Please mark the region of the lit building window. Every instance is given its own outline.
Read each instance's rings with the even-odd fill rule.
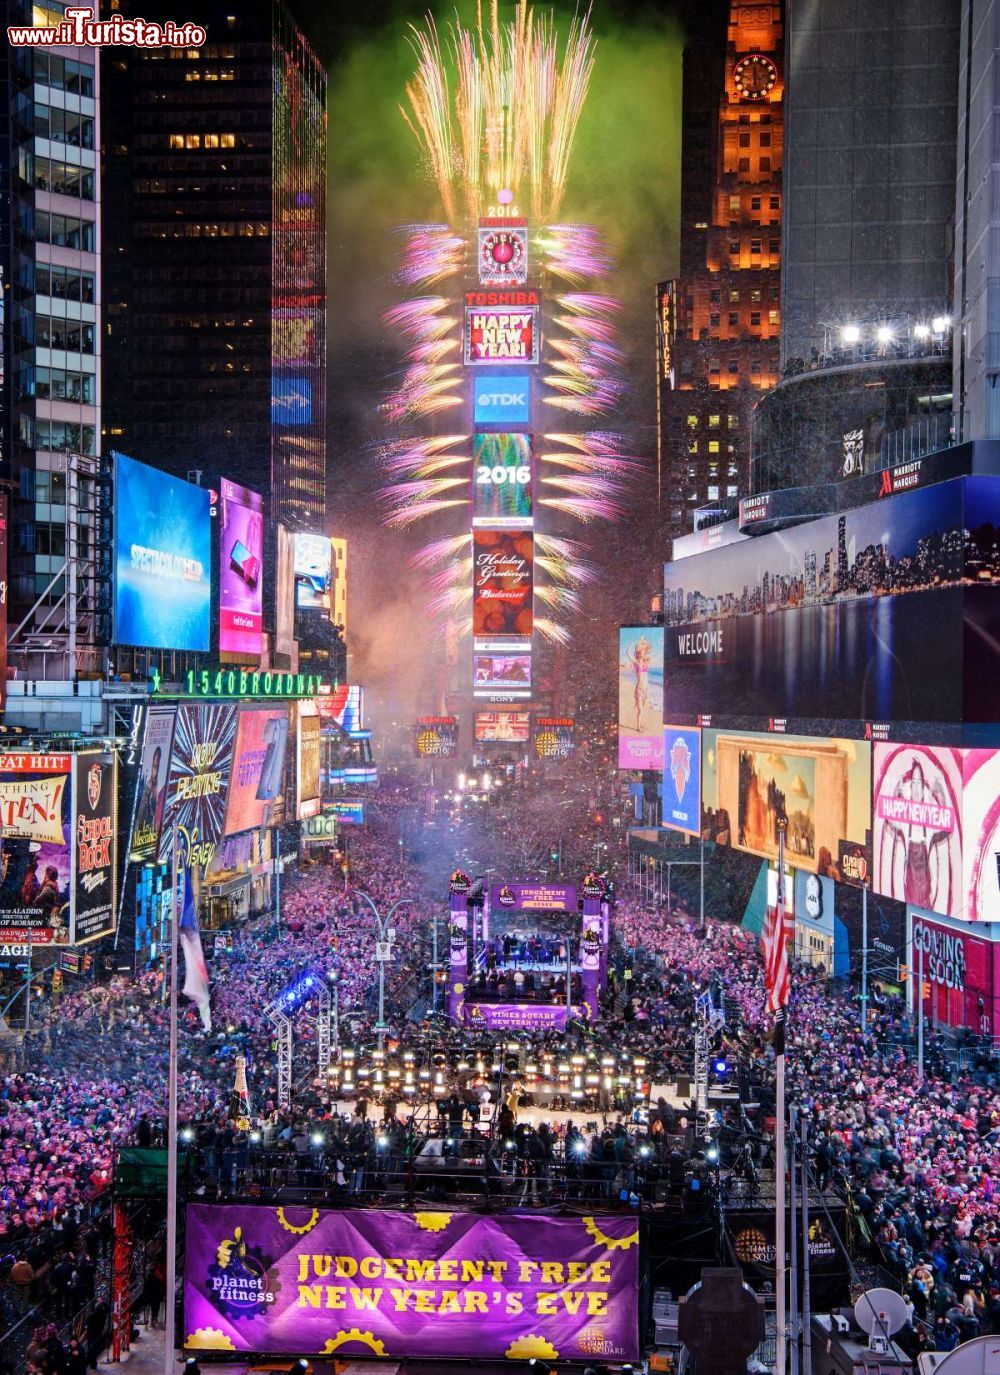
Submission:
[[[169,145],[171,149],[183,149],[184,145],[184,136],[181,134],[171,134],[169,137]]]
[[[720,451],[720,445],[718,440],[710,440],[708,444],[708,449],[710,453],[718,454]]]
[[[185,137],[185,149],[198,149],[201,145],[201,136],[197,134],[187,134]]]
[[[721,421],[721,416],[718,414],[710,414],[708,418],[708,424],[710,428],[715,429],[719,428]]]

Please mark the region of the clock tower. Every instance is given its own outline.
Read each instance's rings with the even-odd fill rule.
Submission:
[[[750,413],[761,392],[775,385],[779,374],[783,56],[782,5],[758,0],[731,0],[724,31],[721,16],[715,46],[685,52],[680,277],[658,286],[658,457],[661,511],[665,530],[672,537],[692,531],[695,510],[714,510],[722,517],[749,488]]]

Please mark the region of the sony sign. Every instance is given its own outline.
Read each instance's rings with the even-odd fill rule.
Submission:
[[[492,371],[478,376],[475,380],[473,392],[473,417],[475,425],[526,425],[530,423],[530,377],[525,374],[505,374]]]

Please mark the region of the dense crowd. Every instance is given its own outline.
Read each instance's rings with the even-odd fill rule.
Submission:
[[[756,937],[725,922],[655,917],[628,894],[619,894],[614,916],[615,952],[597,1028],[572,1027],[563,1036],[580,1054],[614,1046],[646,1061],[651,1101],[642,1113],[631,1095],[602,1098],[599,1126],[587,1129],[567,1111],[525,1114],[533,1102],[513,1062],[504,1074],[474,1071],[467,1033],[436,1022],[417,1024],[425,1011],[431,924],[443,918],[443,898],[416,866],[400,863],[399,824],[405,797],[386,802],[370,826],[352,836],[348,879],[334,866],[312,865],[283,887],[281,921],[266,917],[245,931],[231,953],[211,953],[213,1029],[205,1033],[193,1004],[183,1004],[179,1074],[180,1117],[199,1153],[199,1186],[227,1192],[248,1169],[351,1194],[419,1176],[426,1138],[492,1128],[488,1162],[468,1166],[484,1189],[542,1202],[558,1197],[654,1196],[655,1184],[666,1182],[670,1197],[683,1186],[699,1146],[684,1111],[659,1098],[655,1087],[692,1073],[695,999],[706,990],[726,1013],[728,1049],[760,1087],[761,1124],[766,1124],[773,1053],[763,1018],[762,972]],[[1000,1097],[988,1067],[953,1073],[929,1051],[927,1074],[919,1081],[904,1009],[876,992],[863,1035],[857,1004],[816,970],[795,969],[788,1024],[790,1097],[809,1116],[816,1187],[847,1189],[869,1236],[938,1346],[1000,1328]],[[58,1007],[41,1005],[21,1053],[0,1082],[0,1241],[7,1278],[37,1290],[41,1276],[60,1304],[76,1305],[93,1283],[86,1264],[119,1141],[155,1142],[162,1127],[168,1021],[161,975],[149,973],[134,981],[118,978],[71,992]],[[296,1017],[296,1107],[278,1111],[275,1058],[266,1004],[308,969],[337,985],[342,1042],[372,1045],[375,1019],[374,921],[364,892],[383,914],[402,898],[393,921],[398,952],[387,979],[388,1047],[401,1043],[438,1056],[448,1072],[417,1132],[393,1095],[337,1095],[316,1078],[315,1011],[308,1006]],[[254,1137],[236,1129],[232,1109],[236,1056],[246,1057],[253,1108]],[[485,979],[508,959],[500,937],[484,970]],[[549,1033],[522,1041],[540,1051],[556,1043]]]

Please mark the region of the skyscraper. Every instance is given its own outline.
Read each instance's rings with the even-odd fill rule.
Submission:
[[[208,41],[191,49],[116,49],[108,55],[106,189],[109,243],[106,431],[116,447],[183,476],[199,470],[206,481],[223,472],[264,493],[270,516],[295,529],[322,528],[325,516],[325,226],[326,76],[281,0],[251,0],[243,5],[206,0],[197,7]],[[155,19],[174,17],[171,4],[122,0],[122,9]]]
[[[779,313],[783,79],[781,5],[732,0],[724,33],[725,13],[715,15],[717,40],[705,39],[685,51],[680,275],[676,282],[659,284],[657,298],[660,365],[658,369],[658,456],[661,510],[666,532],[674,537],[692,528],[696,508],[732,509],[748,482],[750,414],[756,397],[777,380],[780,319]],[[711,11],[699,21],[711,35]]]
[[[10,659],[20,678],[67,679],[101,670],[95,642],[94,517],[95,485],[101,433],[101,191],[98,170],[100,139],[100,76],[94,48],[53,45],[40,50],[5,45],[0,64],[0,142],[3,178],[0,219],[0,273],[3,279],[2,396],[0,403],[1,477],[10,482],[9,593]],[[63,20],[63,0],[49,0],[43,5],[14,0],[7,7],[8,21],[49,28]]]

